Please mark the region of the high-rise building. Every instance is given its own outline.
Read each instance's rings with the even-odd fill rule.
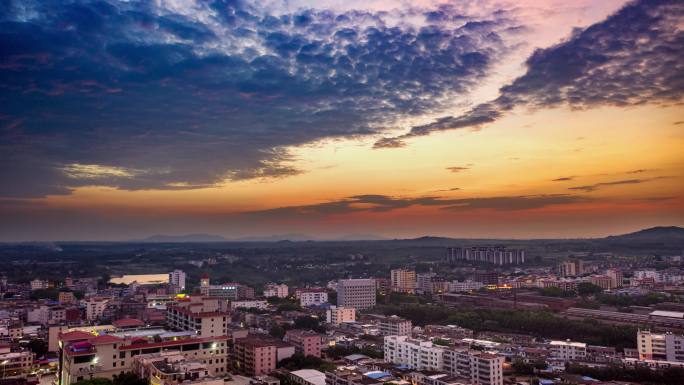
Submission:
[[[390,316],[374,316],[375,321],[376,321],[380,331],[380,334],[384,336],[396,335],[405,336],[411,336],[412,332],[412,323],[410,320],[394,315]]]
[[[392,291],[396,292],[407,293],[415,293],[416,287],[416,275],[415,271],[406,269],[392,269],[391,272],[391,287]]]
[[[167,325],[175,330],[192,331],[201,337],[220,336],[227,335],[227,329],[229,321],[230,313],[222,309],[221,300],[217,298],[205,297],[190,297],[179,301],[174,305],[168,305],[166,311],[166,317]]]
[[[255,376],[267,374],[275,370],[277,362],[277,341],[267,338],[247,337],[238,339],[234,342],[234,364],[237,371],[251,376]]]
[[[318,306],[324,304],[328,302],[328,292],[324,289],[310,289],[308,290],[303,290],[299,291],[299,297],[301,307]]]
[[[451,263],[459,261],[466,261],[492,263],[497,265],[518,264],[525,264],[525,251],[520,249],[509,249],[505,247],[497,246],[495,247],[452,247],[447,249],[446,256],[446,261]]]
[[[271,297],[286,298],[289,293],[289,289],[287,285],[283,284],[268,284],[265,288],[263,292],[263,296],[267,298]]]
[[[337,300],[337,306],[350,307],[360,310],[370,308],[376,306],[376,285],[374,279],[344,279],[339,281],[338,285]]]
[[[654,333],[644,330],[639,330],[637,334],[637,344],[640,360],[672,361],[673,362],[684,362],[684,335],[671,333],[672,332],[662,333]]]
[[[288,330],[285,335],[283,340],[295,346],[295,352],[303,355],[304,356],[308,356],[321,357],[322,341],[322,336],[314,331],[306,330]]]
[[[616,268],[611,268],[613,269],[608,269],[606,270],[606,274],[612,281],[612,287],[610,288],[619,288],[623,287],[624,276],[622,271],[621,270]]]
[[[428,272],[426,273],[420,273],[416,274],[416,292],[420,294],[431,293],[433,288],[432,281],[436,276],[436,273],[432,272]]]
[[[580,258],[575,260],[569,260],[561,262],[558,266],[558,275],[562,277],[575,277],[586,273],[584,263]]]
[[[174,286],[180,291],[184,291],[186,287],[186,273],[183,271],[177,269],[169,273],[169,277],[168,280],[169,284],[173,285]]]

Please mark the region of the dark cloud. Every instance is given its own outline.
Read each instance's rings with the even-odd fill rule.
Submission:
[[[657,171],[657,169],[635,169],[637,170],[632,170],[627,172],[627,174],[635,174],[646,173],[654,171]]]
[[[541,108],[563,106],[579,109],[594,108],[600,106],[629,106],[647,104],[671,104],[681,101],[684,90],[684,33],[681,28],[684,18],[684,2],[677,0],[640,0],[629,4],[605,20],[582,30],[576,30],[567,40],[553,47],[537,50],[526,62],[527,70],[525,74],[500,89],[500,95],[497,99],[477,106],[460,116],[449,116],[441,118],[430,124],[413,127],[409,133],[391,139],[397,141],[419,135],[427,135],[434,131],[480,126],[494,121],[515,107]]]
[[[486,20],[477,20],[445,6],[432,10],[407,9],[388,12],[350,11],[339,14],[328,10],[302,9],[293,13],[267,14],[257,2],[220,0],[179,2],[175,8],[166,8],[158,2],[68,1],[3,1],[0,16],[0,158],[0,196],[26,197],[68,193],[74,187],[97,184],[125,189],[160,189],[205,187],[230,179],[277,177],[298,174],[284,148],[328,138],[376,135],[396,119],[440,110],[451,96],[466,93],[507,49],[504,39],[515,24],[505,12],[497,12]],[[69,169],[89,168],[100,175],[69,173]],[[401,145],[391,141],[382,142],[385,147]]]
[[[581,186],[569,187],[568,190],[579,190],[587,192],[595,191],[603,187],[621,185],[641,184],[657,180],[671,178],[668,176],[661,176],[657,177],[643,179],[629,179],[597,183],[595,184]]]
[[[406,208],[413,206],[434,207],[450,211],[480,209],[485,209],[501,211],[511,211],[535,209],[553,205],[562,205],[582,203],[592,201],[586,197],[564,194],[551,194],[549,195],[513,196],[495,197],[467,198],[453,199],[433,196],[412,198],[395,197],[383,195],[358,195],[339,200],[310,205],[292,206],[242,213],[242,216],[264,218],[269,218],[318,217],[347,214],[359,212],[388,212],[394,210]]]
[[[552,180],[553,182],[557,182],[568,181],[574,180],[575,177],[573,176],[569,176],[571,177],[560,177]]]
[[[471,169],[469,168],[471,167],[458,166],[454,166],[452,167],[448,167],[445,169],[454,173],[457,173]]]

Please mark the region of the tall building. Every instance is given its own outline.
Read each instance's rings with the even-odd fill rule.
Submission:
[[[396,335],[403,336],[411,336],[412,332],[412,323],[410,320],[394,315],[390,316],[375,316],[375,319],[379,328],[381,335],[386,336]]]
[[[524,264],[526,255],[524,250],[520,249],[510,249],[505,247],[497,246],[495,247],[452,247],[447,249],[446,256],[446,261],[452,263],[459,261],[466,261],[490,263],[498,265],[519,264]]]
[[[637,342],[640,361],[641,360],[671,361],[676,362],[684,362],[684,335],[669,333],[653,333],[649,331],[645,331],[639,330],[637,334]]]
[[[324,304],[328,302],[328,292],[324,289],[311,289],[309,290],[303,290],[299,292],[299,297],[301,307],[318,306]]]
[[[584,360],[587,355],[587,345],[584,343],[567,340],[565,341],[551,341],[550,345],[552,353],[552,356],[561,360],[567,361]]]
[[[415,293],[416,287],[416,275],[415,271],[406,269],[392,269],[391,272],[391,287],[392,291],[396,292],[407,293]]]
[[[584,263],[580,258],[575,260],[569,260],[561,262],[558,266],[558,275],[562,277],[575,277],[586,273]]]
[[[255,376],[267,374],[275,370],[277,362],[277,343],[273,340],[265,338],[251,337],[237,339],[234,344],[234,364],[237,371],[251,376]]]
[[[433,278],[435,278],[437,274],[433,272],[428,272],[426,273],[420,273],[416,274],[416,292],[420,294],[432,293],[433,289],[433,283],[432,285]]]
[[[326,313],[326,321],[332,325],[337,326],[343,323],[356,321],[356,312],[354,308],[345,307],[339,306],[330,306]]]
[[[610,288],[619,288],[623,287],[624,276],[622,271],[621,270],[616,268],[611,268],[613,269],[608,269],[606,270],[606,274],[612,281],[612,287]]]
[[[168,274],[168,283],[174,286],[180,291],[184,291],[186,287],[186,274],[184,271],[176,269]]]
[[[43,289],[47,289],[49,286],[49,284],[47,280],[35,279],[30,282],[30,287],[32,291],[37,290]]]
[[[86,312],[86,319],[89,321],[93,321],[102,318],[108,302],[109,302],[109,298],[95,297],[91,297],[84,301]]]
[[[217,297],[232,300],[250,299],[255,298],[254,289],[248,286],[238,283],[232,282],[219,285],[213,285],[209,284],[209,280],[203,278],[200,287],[200,292],[205,296]]]
[[[166,317],[167,325],[175,330],[192,331],[202,337],[222,336],[227,334],[227,328],[230,321],[230,313],[222,309],[220,299],[214,298],[191,297],[179,301],[173,305],[168,305],[166,311]]]
[[[374,279],[345,279],[339,281],[338,285],[337,300],[337,306],[350,307],[361,310],[373,307],[376,305],[376,285]]]

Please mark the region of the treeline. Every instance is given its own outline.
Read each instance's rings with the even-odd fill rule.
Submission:
[[[415,325],[420,326],[428,324],[454,324],[479,332],[486,331],[527,334],[542,338],[578,340],[592,345],[611,346],[621,349],[627,347],[636,347],[636,336],[637,330],[635,326],[603,324],[595,320],[572,320],[556,316],[552,312],[542,310],[466,308],[456,309],[433,305],[403,305],[399,306],[387,305],[376,308],[385,315],[395,314],[411,320]]]
[[[590,367],[574,364],[570,364],[566,369],[566,373],[577,374],[587,376],[604,381],[623,381],[644,384],[665,384],[669,385],[676,384],[684,384],[684,369],[680,368],[669,368],[657,371],[651,370],[647,367],[639,367],[633,368],[621,366],[596,367]]]

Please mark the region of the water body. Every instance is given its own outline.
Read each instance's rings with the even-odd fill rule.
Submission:
[[[136,282],[139,284],[151,284],[168,283],[168,274],[139,274],[135,275],[124,275],[120,277],[115,277],[111,278],[109,282],[113,284],[131,284],[132,282]]]

